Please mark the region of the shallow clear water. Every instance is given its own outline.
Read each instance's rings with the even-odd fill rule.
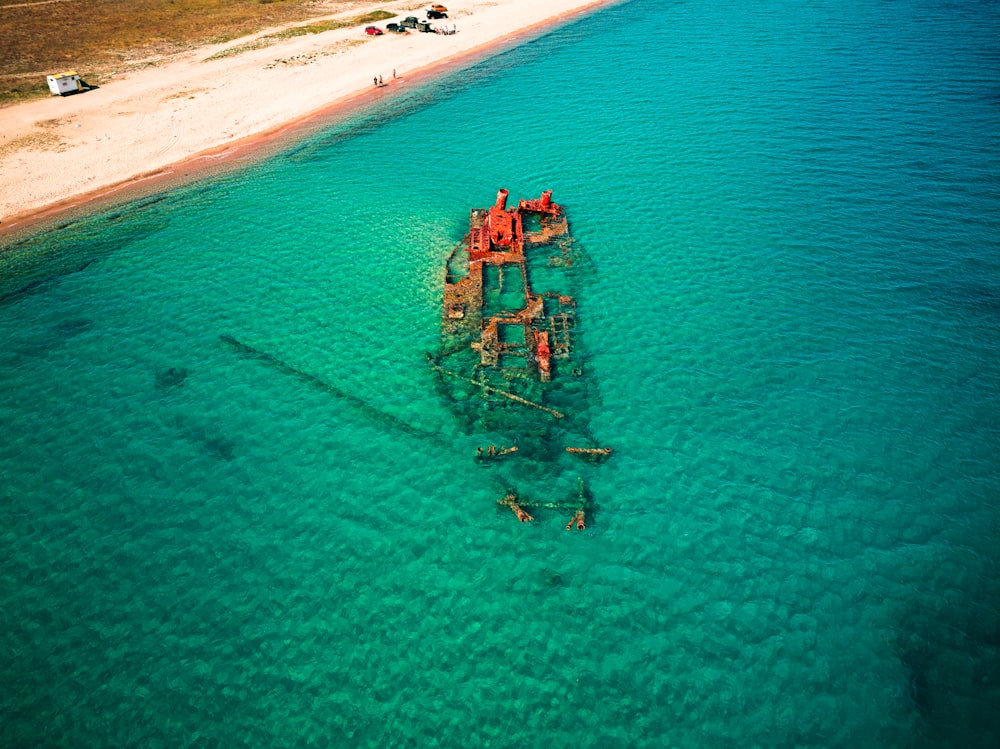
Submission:
[[[263,164],[81,221],[8,248],[0,258],[0,665],[0,744],[7,746],[214,746],[987,747],[1000,740],[1000,582],[997,578],[1000,482],[1000,225],[1000,9],[994,2],[657,2],[634,0],[581,20],[310,139]],[[530,527],[495,509],[503,482],[471,459],[483,436],[469,433],[439,396],[423,354],[438,347],[443,262],[466,228],[469,207],[489,205],[499,186],[522,198],[552,187],[593,265],[577,293],[597,393],[590,404],[590,431],[616,452],[604,466],[559,463],[553,494],[582,474],[601,509],[585,533],[564,532],[565,514],[541,512]],[[272,358],[245,356],[219,338],[228,335]]]

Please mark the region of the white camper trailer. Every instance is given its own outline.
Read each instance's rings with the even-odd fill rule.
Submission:
[[[48,85],[50,90],[53,95],[62,95],[82,90],[81,76],[74,71],[70,71],[47,76]]]

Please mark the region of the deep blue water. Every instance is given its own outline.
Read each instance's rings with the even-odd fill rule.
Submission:
[[[0,256],[0,746],[989,747],[1000,744],[1000,402],[1000,6],[996,2],[897,0],[655,3],[635,0],[596,13],[324,131],[260,164],[96,215],[9,246]],[[490,205],[499,186],[522,198],[553,188],[590,263],[576,294],[596,392],[589,406],[591,431],[616,451],[606,465],[578,467],[600,509],[585,533],[567,532],[557,511],[526,527],[496,507],[501,480],[471,459],[483,436],[469,432],[440,396],[423,354],[438,346],[443,260],[465,230],[469,207]],[[230,335],[274,359],[241,356],[219,339]]]

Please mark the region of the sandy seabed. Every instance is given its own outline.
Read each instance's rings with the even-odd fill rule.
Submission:
[[[262,148],[310,121],[330,117],[400,91],[424,77],[484,55],[523,36],[610,2],[606,0],[464,0],[448,4],[450,17],[434,24],[457,33],[444,34],[416,32],[368,36],[363,25],[296,37],[258,47],[254,42],[275,29],[220,44],[200,47],[143,70],[112,78],[99,88],[73,95],[32,101],[0,109],[0,234],[18,231],[82,205],[171,179],[180,180]],[[395,21],[425,13],[410,0],[383,6],[399,14]],[[342,14],[348,18],[358,14],[355,8]]]

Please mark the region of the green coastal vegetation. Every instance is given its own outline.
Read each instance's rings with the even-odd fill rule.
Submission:
[[[176,54],[200,45],[225,42],[276,27],[295,25],[268,35],[261,46],[293,36],[370,23],[396,15],[379,9],[373,0],[117,0],[0,0],[0,105],[49,95],[45,75],[69,69],[78,71],[88,83],[99,85],[115,73],[154,65]]]
[[[375,10],[359,16],[324,20],[310,23],[291,26],[280,31],[260,36],[247,43],[226,48],[206,58],[206,60],[221,59],[255,49],[263,48],[282,40],[311,34],[315,34],[352,26],[361,26],[374,23],[395,17],[397,14],[383,10]]]

